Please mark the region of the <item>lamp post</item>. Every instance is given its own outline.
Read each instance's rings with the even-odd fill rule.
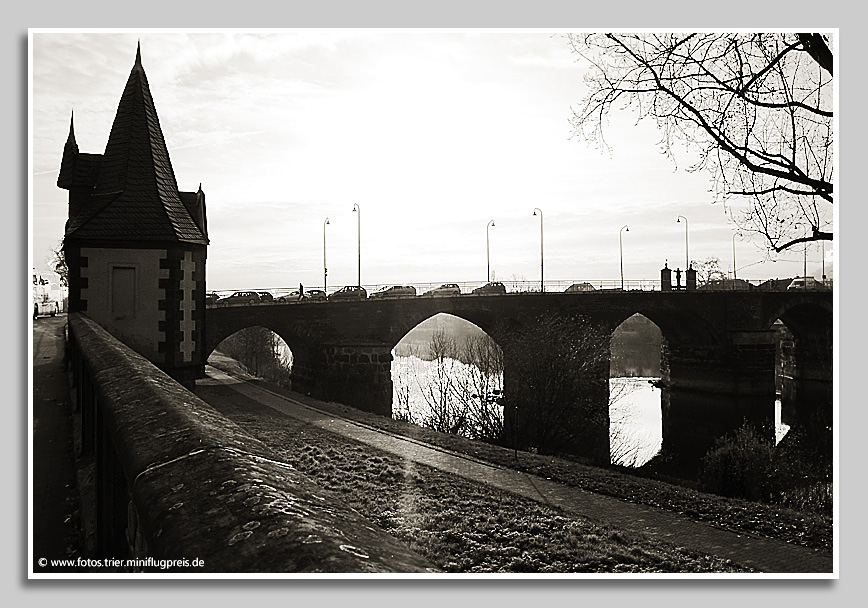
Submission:
[[[326,252],[326,230],[325,226],[330,224],[329,218],[325,218],[323,226],[323,259],[324,281],[324,291],[327,295],[327,275]]]
[[[807,240],[805,240],[803,250],[803,273],[802,277],[804,282],[804,289],[807,290],[808,288],[807,273]],[[805,223],[797,222],[794,227],[797,228],[801,227],[805,227]]]
[[[628,225],[624,225],[619,232],[619,240],[620,262],[621,284],[621,290],[623,291],[624,287],[623,268],[623,254],[622,235],[624,230],[629,231]]]
[[[736,263],[736,256],[735,239],[737,236],[741,236],[741,233],[737,232],[733,234],[732,241],[733,268],[733,280],[737,280],[736,271],[737,268]]]
[[[489,221],[486,227],[486,246],[487,268],[487,278],[486,282],[490,282],[490,255],[489,232],[489,228],[495,225],[493,219]]]
[[[544,292],[544,269],[543,246],[543,215],[542,211],[538,208],[534,208],[533,216],[536,216],[539,211],[540,223],[540,260],[541,272],[540,270],[541,278],[541,292],[545,293]]]
[[[805,288],[806,290],[808,285],[807,278],[806,262],[807,256],[807,240],[804,244],[803,253],[803,276],[805,284]]]
[[[825,245],[822,241],[820,242],[821,248],[821,265],[822,279],[825,285],[826,278],[825,267]]]
[[[680,220],[683,219],[685,220],[685,252],[686,258],[685,271],[690,267],[689,257],[688,242],[688,221],[685,216],[679,215],[677,219],[677,223],[680,223]]]
[[[357,213],[357,238],[358,260],[357,286],[361,288],[361,266],[360,243],[360,208],[358,204],[354,204],[354,207],[352,211]]]

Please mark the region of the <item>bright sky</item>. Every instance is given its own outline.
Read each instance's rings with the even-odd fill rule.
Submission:
[[[80,152],[103,154],[121,94],[134,62],[137,42],[180,190],[206,192],[209,236],[208,290],[322,286],[324,229],[329,289],[356,283],[358,229],[361,236],[361,278],[364,285],[485,281],[487,233],[491,271],[498,280],[540,280],[540,218],[533,216],[534,207],[543,210],[545,280],[616,282],[620,276],[619,233],[623,238],[624,280],[657,279],[664,262],[683,269],[685,260],[685,215],[690,259],[719,258],[723,271],[732,271],[734,230],[721,204],[712,204],[708,175],[687,173],[690,158],[681,156],[677,166],[659,152],[654,126],[625,113],[611,116],[608,133],[611,155],[572,138],[568,120],[583,96],[583,70],[560,33],[544,31],[306,29],[267,33],[258,31],[77,33],[57,31],[32,34],[31,220],[33,265],[45,269],[51,249],[62,240],[68,193],[55,185],[72,112]],[[786,252],[778,262],[761,262],[765,253],[755,244],[735,239],[738,278],[753,279],[796,276],[802,273],[802,252]],[[822,250],[814,243],[807,253],[809,274],[820,270]],[[832,244],[826,244],[826,273],[831,276]]]

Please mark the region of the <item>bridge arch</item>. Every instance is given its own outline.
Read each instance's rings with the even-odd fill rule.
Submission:
[[[206,324],[206,341],[203,358],[207,360],[215,349],[226,339],[244,329],[255,327],[262,327],[271,331],[282,339],[294,354],[297,350],[302,350],[308,337],[306,332],[293,323],[288,324],[279,317],[261,314],[244,314],[244,311],[252,311],[253,307],[236,307],[241,310],[235,311],[229,307],[219,309],[212,309],[218,311],[230,311],[230,314],[213,314],[210,308]]]
[[[822,300],[805,296],[801,297],[797,296],[778,304],[765,314],[762,321],[762,327],[771,328],[778,318],[798,333],[809,329],[813,327],[820,328],[824,331],[831,331],[834,311],[831,299]]]
[[[242,364],[250,374],[282,386],[291,387],[291,378],[294,356],[287,342],[275,332],[263,326],[252,326],[241,329],[221,341],[209,355],[208,363],[217,367],[227,363],[218,358],[218,354],[228,357]]]
[[[631,467],[642,466],[659,452],[662,445],[662,404],[660,384],[663,367],[664,339],[661,329],[651,320],[640,313],[635,313],[615,328],[610,339],[609,402],[610,459],[613,464]]]
[[[317,320],[324,308],[311,312],[311,305],[289,304],[271,304],[265,305],[209,308],[206,317],[206,334],[205,354],[210,357],[215,348],[227,338],[242,330],[253,327],[262,327],[274,333],[286,344],[292,355],[292,372],[291,381],[293,390],[309,394],[317,393],[324,398],[335,398],[325,390],[332,384],[332,379],[326,375],[328,357],[335,358],[334,348],[330,349],[322,344],[322,336],[317,330]]]
[[[478,326],[459,316],[448,313],[437,313],[416,325],[394,346],[391,372],[393,387],[392,411],[394,418],[408,421],[436,430],[488,441],[497,441],[502,437],[502,410],[498,402],[503,387],[503,365],[502,352],[491,336]]]
[[[456,318],[477,328],[494,339],[503,329],[504,319],[496,308],[492,308],[481,303],[476,306],[461,302],[462,306],[456,306],[451,302],[434,302],[433,304],[423,303],[422,306],[402,309],[389,324],[387,335],[387,341],[394,347],[411,331],[423,324],[443,315]]]
[[[720,319],[712,319],[713,315],[701,307],[681,307],[661,306],[654,302],[642,302],[637,305],[620,310],[614,320],[613,329],[620,326],[629,319],[637,315],[644,317],[654,324],[660,331],[664,340],[670,343],[719,343],[725,338],[725,330],[720,324]]]

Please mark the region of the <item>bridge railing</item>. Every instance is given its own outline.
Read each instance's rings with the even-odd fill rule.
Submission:
[[[648,279],[602,279],[575,279],[571,280],[548,280],[544,282],[544,293],[582,293],[616,291],[661,291],[661,281]],[[699,281],[696,290],[711,291],[741,291],[752,290],[775,291],[786,290],[792,279],[755,280],[731,279]],[[234,304],[224,299],[236,291],[269,292],[273,297],[274,301],[262,301],[258,304],[269,304],[277,302],[278,298],[297,292],[298,287],[273,287],[233,290],[220,290],[216,292],[222,299],[207,305],[244,305],[244,301]],[[519,279],[497,281],[504,285],[507,294],[513,293],[530,294],[543,292],[539,281]],[[398,283],[402,285],[409,285],[415,288],[418,297],[444,284],[439,282],[433,283]],[[474,290],[486,284],[481,281],[451,283],[459,287],[462,295],[472,295]],[[369,296],[383,288],[397,285],[396,284],[369,284],[363,285]],[[322,290],[322,287],[313,286],[304,290]],[[327,290],[332,293],[343,286],[337,286]],[[825,284],[831,288],[831,280]]]
[[[95,515],[96,558],[139,559],[147,572],[147,558],[175,561],[160,572],[416,572],[430,570],[429,564],[396,539],[376,527],[280,459],[272,451],[81,313],[70,313],[68,322],[74,397],[82,428],[81,453],[95,455]]]
[[[572,286],[576,286],[569,291],[577,293],[588,291],[610,291],[621,290],[622,285],[620,280],[557,280],[553,281],[545,281],[545,293],[565,292]],[[255,303],[262,305],[275,303],[280,298],[298,292],[298,287],[287,287],[250,288],[231,290],[219,290],[211,292],[217,294],[220,299],[215,302],[208,302],[207,306],[250,305],[242,299],[234,302],[225,299],[237,291],[255,291],[259,293],[268,292],[274,299]],[[522,280],[504,280],[499,282],[503,284],[507,293],[520,293],[525,294],[542,293],[540,281]],[[623,291],[660,291],[660,280],[624,280]],[[472,295],[474,290],[486,284],[482,280],[450,283],[458,286],[462,295]],[[414,287],[418,297],[445,284],[440,282],[422,283],[399,283]],[[395,285],[396,284],[367,284],[363,285],[369,296],[381,289]],[[304,287],[306,294],[313,290],[323,290],[321,286]],[[330,295],[342,286],[327,289]],[[298,301],[293,298],[290,302]]]

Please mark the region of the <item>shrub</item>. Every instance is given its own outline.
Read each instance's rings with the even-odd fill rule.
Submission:
[[[724,496],[765,502],[799,510],[831,515],[833,494],[831,456],[827,453],[826,444],[831,445],[831,438],[820,437],[799,427],[793,428],[777,446],[757,434],[753,427],[746,423],[735,433],[717,441],[714,447],[703,457],[700,482],[703,490]]]
[[[832,469],[832,458],[830,450],[832,444],[831,429],[820,432],[803,427],[794,427],[776,448],[774,465],[775,469],[776,502],[784,506],[799,510],[831,515],[833,502]]]
[[[774,493],[774,442],[761,438],[750,423],[746,423],[733,434],[719,439],[714,446],[703,458],[701,468],[701,484],[703,489],[723,496],[759,500],[768,500]]]

